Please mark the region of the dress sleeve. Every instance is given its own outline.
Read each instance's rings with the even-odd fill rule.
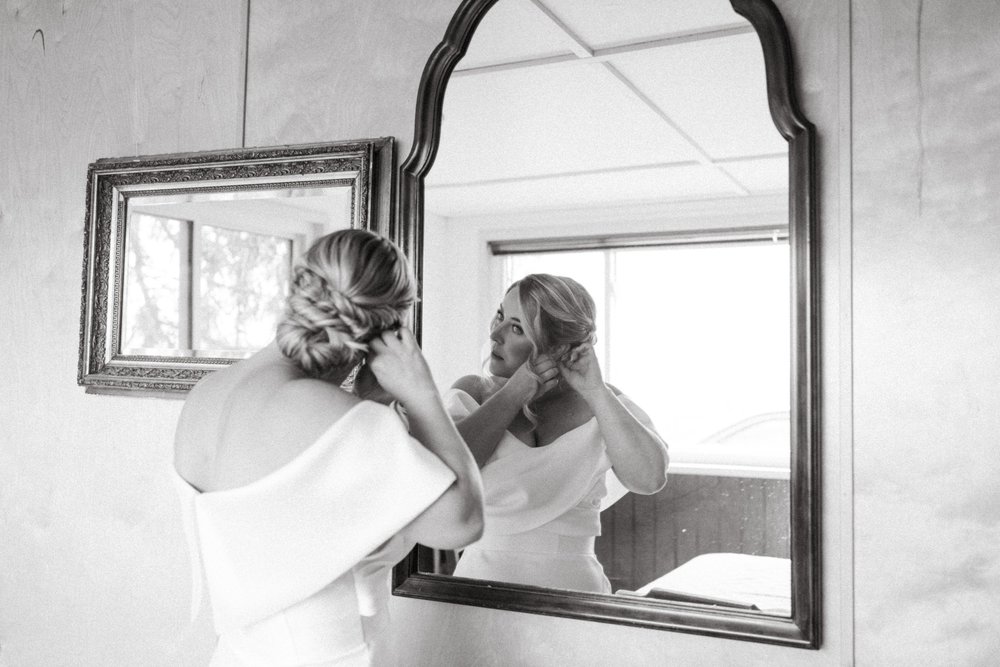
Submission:
[[[248,486],[197,496],[196,517],[204,567],[218,631],[239,627],[261,620],[309,596],[358,565],[434,502],[455,480],[454,472],[410,435],[392,409],[366,400],[353,408],[292,462]]]
[[[463,390],[455,388],[451,388],[443,394],[442,399],[446,410],[453,420],[463,418],[468,416],[480,406],[472,396]]]

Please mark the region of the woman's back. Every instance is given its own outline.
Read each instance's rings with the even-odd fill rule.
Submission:
[[[387,571],[412,546],[400,532],[447,490],[456,477],[451,470],[410,436],[396,413],[386,406],[356,399],[331,385],[331,392],[301,379],[289,379],[279,366],[250,362],[216,378],[192,396],[178,432],[177,467],[181,477],[198,488],[179,483],[196,578],[203,571],[212,602],[213,619],[220,638],[212,665],[287,664],[302,665],[367,664],[387,613]],[[309,419],[308,410],[318,410],[326,417]],[[289,420],[279,418],[281,409],[289,412]],[[218,410],[219,418],[201,420]]]
[[[189,394],[179,421],[175,439],[175,468],[182,477],[201,491],[216,491],[244,486],[261,478],[287,464],[300,454],[360,400],[328,382],[306,377],[284,358],[273,345],[248,359],[206,377]]]

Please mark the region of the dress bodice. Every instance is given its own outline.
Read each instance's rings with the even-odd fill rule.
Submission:
[[[185,525],[195,569],[195,602],[199,594],[203,573],[211,599],[214,622],[220,638],[213,665],[367,664],[368,648],[383,619],[389,592],[388,571],[411,547],[397,533],[447,489],[455,478],[451,470],[409,434],[391,408],[364,401],[353,407],[312,445],[289,463],[247,486],[203,494],[173,473],[183,506]]]
[[[562,435],[544,447],[530,447],[509,432],[504,433],[494,452],[481,470],[484,489],[485,535],[510,535],[540,529],[568,536],[595,536],[600,534],[600,511],[622,497],[626,491],[614,475],[597,419],[592,419]],[[458,389],[453,389],[445,394],[445,403],[453,418],[463,418],[480,406],[468,393]]]

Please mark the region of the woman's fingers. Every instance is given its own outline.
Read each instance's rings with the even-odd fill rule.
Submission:
[[[541,375],[545,372],[551,369],[556,369],[557,365],[555,361],[547,355],[542,354],[531,364],[533,370],[537,375]]]
[[[553,366],[537,374],[541,378],[544,383],[551,380],[557,379],[559,375],[559,369],[553,365]]]
[[[377,352],[394,348],[401,344],[407,348],[415,346],[415,339],[412,332],[409,329],[402,327],[387,329],[383,330],[369,342],[369,346]]]

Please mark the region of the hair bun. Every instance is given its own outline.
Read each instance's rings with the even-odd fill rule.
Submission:
[[[295,267],[285,317],[276,330],[279,350],[312,377],[323,377],[336,370],[346,370],[357,364],[368,350],[367,342],[373,334],[399,320],[401,311],[412,303],[414,290],[403,255],[393,244],[370,232],[353,229],[336,232],[323,237],[312,246],[301,262]]]

